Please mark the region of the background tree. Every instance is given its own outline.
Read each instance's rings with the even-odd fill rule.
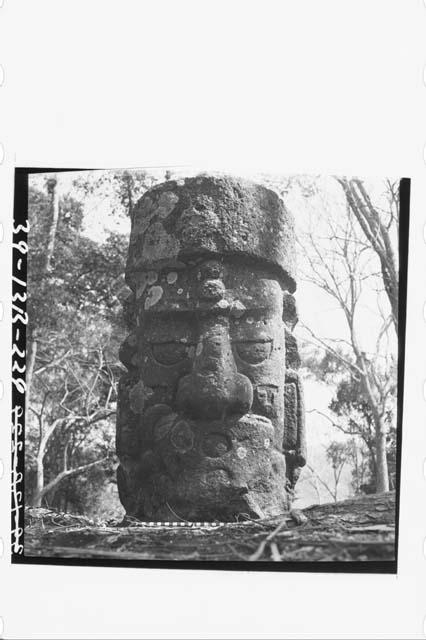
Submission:
[[[386,180],[388,199],[388,209],[384,210],[374,206],[362,180],[358,179],[336,178],[342,187],[346,197],[348,205],[356,218],[364,234],[368,246],[372,248],[379,259],[384,288],[388,297],[391,309],[391,317],[397,334],[398,332],[398,272],[391,235],[392,232],[399,222],[399,183]]]
[[[81,234],[83,220],[82,205],[73,198],[65,197],[59,203],[55,237],[52,236],[51,194],[29,189],[30,251],[28,274],[30,335],[37,335],[37,346],[28,398],[27,448],[26,453],[28,473],[27,496],[37,507],[48,497],[53,498],[64,481],[86,472],[97,465],[111,466],[112,460],[117,379],[121,368],[117,360],[118,346],[124,334],[120,300],[125,288],[123,273],[127,244],[121,235],[110,233],[105,242],[99,244]],[[47,270],[45,243],[46,236],[51,252]]]
[[[352,448],[351,443],[347,443],[339,441],[332,441],[326,448],[326,458],[330,466],[332,472],[330,480],[326,479],[323,474],[318,472],[312,465],[308,464],[304,477],[315,489],[318,499],[320,505],[322,501],[322,495],[320,489],[321,486],[334,502],[338,502],[339,496],[339,486],[341,482],[343,468],[351,461],[352,453]]]
[[[131,219],[134,207],[139,198],[144,194],[146,190],[153,186],[159,179],[147,171],[134,169],[136,170],[104,171],[99,171],[83,173],[76,177],[73,183],[73,191],[82,201],[93,200],[95,206],[107,203],[108,216],[116,221],[126,217]],[[170,178],[172,172],[168,171],[160,179]]]
[[[396,273],[391,245],[386,254],[388,261],[379,252],[377,241],[369,240],[352,207],[348,202],[345,215],[338,217],[327,208],[311,217],[308,227],[299,236],[299,245],[305,264],[305,279],[316,286],[338,305],[346,325],[346,337],[336,339],[320,336],[304,325],[305,334],[328,353],[322,365],[332,364],[338,376],[336,399],[330,404],[330,409],[343,420],[335,423],[343,431],[349,435],[360,435],[371,454],[371,467],[372,483],[378,491],[389,491],[389,478],[387,448],[392,439],[390,435],[390,427],[394,422],[394,411],[396,395],[396,353],[390,346],[389,326],[398,322],[394,312],[394,284],[389,284]],[[390,214],[388,226],[378,225],[384,246],[390,243],[390,228],[392,223],[396,223],[396,217]],[[366,305],[370,303],[374,293],[377,312],[375,320],[368,325],[365,312]],[[363,194],[371,217],[376,212],[361,181],[354,181]],[[375,331],[377,335],[374,350],[368,349],[363,343]]]
[[[47,247],[43,253],[42,258],[39,264],[39,280],[45,279],[50,272],[52,259],[59,216],[59,201],[56,175],[52,174],[46,181],[46,185],[48,197],[48,209],[46,217],[46,222],[44,231],[47,235]],[[32,378],[37,350],[37,339],[38,331],[36,325],[30,322],[27,335],[28,351],[26,377],[26,384],[27,396],[29,397],[31,390]],[[37,215],[37,206],[40,204],[35,200],[33,204],[35,209],[34,214]]]

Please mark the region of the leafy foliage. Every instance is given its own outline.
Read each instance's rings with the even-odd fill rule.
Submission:
[[[34,370],[29,385],[29,408],[26,439],[27,497],[29,501],[45,500],[52,504],[68,504],[79,511],[88,506],[82,504],[82,486],[90,476],[103,474],[104,482],[111,479],[114,467],[114,418],[118,377],[122,368],[117,359],[118,348],[125,334],[120,304],[126,292],[123,274],[127,243],[118,233],[111,233],[101,245],[83,235],[82,203],[67,196],[60,201],[60,212],[51,267],[47,274],[43,270],[45,243],[50,221],[50,200],[46,194],[31,188],[29,194],[30,246],[28,276],[29,339],[36,350]]]

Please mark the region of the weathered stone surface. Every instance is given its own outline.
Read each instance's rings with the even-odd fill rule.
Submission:
[[[265,187],[227,177],[202,177],[187,179],[183,184],[168,182],[149,190],[139,202],[134,212],[126,276],[134,296],[126,301],[126,318],[131,332],[119,354],[128,369],[120,384],[117,425],[118,479],[120,498],[128,515],[144,520],[169,520],[174,519],[231,521],[243,515],[258,518],[277,515],[287,510],[300,467],[306,463],[302,390],[297,372],[299,361],[296,343],[291,332],[298,319],[292,294],[295,288],[293,221],[276,194]]]
[[[132,274],[152,269],[152,264],[172,264],[173,260],[180,262],[185,256],[191,258],[197,254],[214,254],[224,256],[234,256],[238,254],[265,262],[276,268],[286,283],[286,288],[291,292],[295,290],[295,251],[293,219],[276,193],[264,187],[245,180],[228,177],[201,176],[186,179],[182,185],[172,180],[156,186],[144,195],[135,207],[127,267],[127,277],[132,280]]]

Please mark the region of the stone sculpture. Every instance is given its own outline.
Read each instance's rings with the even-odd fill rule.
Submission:
[[[270,189],[244,180],[204,175],[179,181],[168,181],[150,189],[138,202],[133,215],[126,279],[132,293],[124,306],[130,334],[122,346],[120,357],[127,369],[120,382],[117,423],[118,485],[120,498],[127,514],[141,520],[232,521],[246,517],[257,518],[280,514],[289,508],[297,479],[306,457],[303,399],[298,373],[299,355],[292,331],[298,319],[292,294],[295,290],[293,221],[280,198]]]

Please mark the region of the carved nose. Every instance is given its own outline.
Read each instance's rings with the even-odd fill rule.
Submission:
[[[238,373],[233,356],[227,325],[219,323],[207,328],[202,334],[197,345],[192,372],[181,379],[178,389],[177,402],[179,410],[195,418],[210,419],[218,419],[227,415],[238,414],[242,415],[250,411],[253,400],[253,389],[250,380],[244,375]]]

